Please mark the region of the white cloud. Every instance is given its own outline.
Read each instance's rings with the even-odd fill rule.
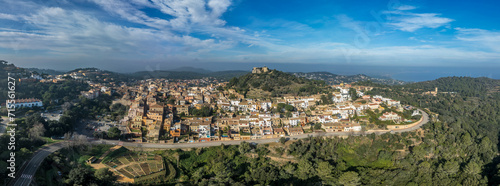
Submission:
[[[3,19],[17,21],[18,19],[19,18],[15,15],[9,14],[0,13],[0,19]]]
[[[111,0],[92,0],[97,4],[101,6],[106,11],[132,22],[141,24],[153,28],[165,31],[180,33],[184,35],[189,35],[193,33],[204,34],[219,40],[223,43],[234,43],[238,42],[246,44],[251,44],[259,46],[269,46],[269,43],[253,35],[238,27],[230,26],[226,26],[226,21],[221,18],[231,5],[231,0],[153,0],[149,1],[141,0],[134,0],[131,5],[125,1]],[[172,17],[167,19],[162,19],[149,16],[139,8],[144,7],[154,8],[159,10],[164,14]]]
[[[151,18],[131,4],[125,1],[111,0],[92,0],[97,4],[102,7],[106,11],[112,14],[117,15],[124,19],[128,21],[145,25],[153,28],[157,28],[161,29],[166,27],[171,24],[169,21],[157,18]],[[138,1],[134,1],[135,5],[150,6],[154,6],[151,4],[147,4],[150,2]]]
[[[393,22],[388,23],[397,29],[402,31],[413,32],[419,29],[424,28],[437,28],[446,25],[454,20],[449,18],[441,17],[440,18],[440,14],[432,13],[419,13],[421,14],[413,13],[408,13],[404,14],[401,14],[401,17],[395,17]]]
[[[458,35],[455,37],[459,40],[471,43],[473,48],[486,48],[493,51],[500,52],[500,32],[491,31],[480,29],[457,28],[456,28]]]
[[[390,17],[388,25],[393,27],[399,30],[409,32],[413,32],[419,29],[424,28],[436,28],[444,26],[448,26],[448,24],[455,20],[445,17],[441,17],[441,14],[435,13],[417,13],[407,12],[410,10],[416,9],[416,7],[407,5],[403,5],[396,8],[392,11],[384,11],[383,14],[390,14]]]
[[[408,10],[412,10],[417,8],[417,7],[409,5],[402,5],[394,9],[403,11]]]
[[[155,0],[149,1],[135,0],[131,4],[125,1],[113,0],[93,0],[93,2],[97,4],[107,11],[129,21],[145,25],[156,28],[164,29],[166,28],[178,31],[189,32],[196,26],[224,26],[226,22],[220,18],[231,4],[231,0],[211,0],[207,2],[204,0]],[[140,6],[159,9],[164,14],[172,16],[174,18],[168,19],[152,18],[138,8],[142,7]]]
[[[48,50],[50,54],[61,55],[66,55],[70,54],[74,55],[95,56],[100,55],[112,57],[117,56],[132,55],[141,54],[151,57],[151,55],[187,55],[196,56],[198,52],[206,52],[212,50],[217,50],[226,49],[235,44],[230,41],[220,41],[212,39],[200,39],[186,35],[179,36],[168,31],[155,29],[127,27],[106,22],[101,21],[80,11],[66,10],[57,7],[49,8],[44,7],[33,14],[22,16],[23,20],[32,28],[36,28],[36,32],[27,31],[5,30],[0,32],[0,47],[18,50]]]
[[[491,64],[495,64],[500,57],[500,53],[477,51],[472,51],[458,47],[454,48],[430,45],[408,46],[393,46],[385,47],[365,48],[361,49],[344,43],[317,43],[298,47],[291,47],[285,48],[275,51],[271,51],[261,54],[244,54],[233,57],[224,59],[217,60],[230,62],[239,61],[281,63],[304,63],[305,61],[313,63],[336,64],[367,65],[398,66],[465,66]]]
[[[499,33],[477,29],[457,29],[457,39],[462,42],[478,43],[497,52],[471,51],[464,48],[426,45],[416,46],[398,46],[370,48],[370,45],[353,46],[340,42],[334,38],[326,40],[322,43],[295,41],[286,41],[278,39],[288,35],[291,39],[296,34],[312,34],[317,30],[306,24],[285,20],[267,20],[255,27],[262,28],[264,24],[279,31],[273,32],[270,28],[267,32],[235,27],[227,24],[223,17],[231,5],[231,0],[136,0],[128,1],[106,0],[94,1],[105,11],[87,12],[75,8],[60,6],[31,6],[30,12],[8,13],[0,13],[0,19],[17,21],[23,25],[22,30],[0,27],[0,48],[7,48],[16,51],[37,51],[32,53],[27,52],[30,56],[17,55],[17,58],[29,57],[33,59],[54,57],[60,61],[67,58],[78,58],[79,62],[89,59],[111,60],[132,62],[145,60],[172,61],[176,62],[200,60],[205,61],[249,62],[297,62],[338,63],[349,62],[363,64],[400,65],[429,65],[442,64],[443,61],[451,63],[464,63],[468,61],[484,63],[500,59]],[[391,12],[384,12],[393,16],[393,22],[388,23],[397,29],[410,32],[423,28],[438,28],[454,20],[432,13],[420,14],[405,12],[413,8],[403,6]],[[344,15],[339,15],[336,19],[341,26],[353,29],[355,34],[366,32],[364,22],[356,21]],[[153,17],[144,11],[145,7],[158,9],[169,18]],[[241,50],[240,46],[253,46],[248,50]],[[0,51],[7,56],[16,56],[11,53]],[[420,40],[418,36],[410,39]]]

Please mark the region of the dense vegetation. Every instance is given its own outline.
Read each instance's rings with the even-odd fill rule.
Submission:
[[[377,93],[381,91],[384,91],[392,95],[397,94],[404,92],[410,92],[419,95],[424,92],[430,91],[434,91],[437,86],[439,92],[445,92],[451,94],[458,94],[463,97],[481,97],[483,98],[491,93],[500,91],[500,81],[492,79],[483,77],[479,78],[465,77],[444,77],[432,81],[428,81],[409,84],[401,86],[386,86],[377,84],[370,81],[363,81],[355,83],[355,85],[361,85],[374,86],[379,87],[371,92]]]
[[[28,117],[20,119],[16,119],[15,123],[18,124],[16,128],[15,139],[16,137],[15,146],[15,155],[17,170],[22,162],[29,159],[35,150],[41,146],[45,144],[53,141],[49,138],[43,137],[55,131],[51,130],[45,130],[48,128],[44,127],[50,124],[42,118],[38,115],[33,115]],[[12,151],[8,149],[8,145],[10,141],[10,135],[5,135],[0,136],[0,174],[4,177],[0,181],[0,185],[3,185],[9,181],[7,174],[11,172],[7,168],[7,160],[11,156],[8,154]]]
[[[227,86],[229,88],[235,89],[237,92],[250,97],[255,96],[249,94],[249,92],[256,91],[263,91],[267,93],[272,97],[275,97],[287,95],[309,95],[318,93],[323,92],[326,90],[324,81],[314,80],[309,80],[304,78],[300,78],[290,74],[276,70],[272,70],[266,73],[256,74],[250,73],[245,75],[238,78],[235,77],[230,80]]]
[[[16,97],[21,98],[36,98],[41,99],[45,108],[50,109],[55,106],[64,104],[65,102],[69,102],[75,99],[79,96],[81,91],[85,91],[89,89],[89,87],[87,83],[72,80],[68,80],[61,83],[54,84],[54,83],[28,82],[24,82],[18,83],[17,87]]]
[[[107,117],[121,117],[125,111],[124,106],[116,105],[111,105],[113,97],[104,95],[96,99],[92,100],[84,99],[78,99],[64,111],[59,121],[45,121],[45,119],[41,117],[39,112],[27,112],[28,116],[16,119],[14,123],[18,124],[16,128],[16,166],[20,166],[22,162],[30,158],[30,157],[34,151],[44,144],[54,142],[49,137],[61,137],[67,133],[72,131],[77,125],[78,121],[84,118],[94,118],[103,115]],[[9,135],[0,136],[0,149],[2,149],[0,156],[0,174],[8,173],[5,167],[7,166],[6,161],[9,156],[10,150],[7,150],[7,146],[9,139]],[[112,138],[116,138],[120,135],[119,132],[113,129],[110,136]],[[0,184],[3,184],[3,181],[10,181],[7,179],[0,179]]]
[[[189,111],[190,116],[201,117],[205,117],[212,116],[214,113],[213,109],[211,107],[207,106],[203,106],[199,109],[195,108],[190,108]]]
[[[366,75],[362,74],[352,75],[341,75],[333,74],[329,72],[311,72],[307,73],[299,72],[294,72],[293,74],[299,77],[303,77],[309,79],[321,80],[326,82],[326,83],[330,85],[343,83],[347,83],[349,84],[354,82],[363,81],[367,81],[367,80],[371,81],[375,83],[390,85],[401,85],[406,83],[406,82],[389,78],[383,77],[379,78],[375,77],[370,77]]]
[[[17,79],[17,75],[14,74],[23,74],[27,72],[23,69],[19,69],[12,64],[8,64],[8,62],[4,60],[0,60],[0,100],[1,100],[0,104],[5,102],[5,101],[8,97],[8,83],[9,81],[11,82],[12,80],[8,80],[8,77],[16,78]],[[10,77],[7,73],[11,73]]]
[[[41,185],[62,185],[60,184],[69,185],[113,185],[113,182],[116,181],[116,176],[107,168],[103,168],[96,170],[91,169],[85,162],[87,160],[92,156],[98,157],[105,153],[111,146],[102,145],[92,146],[83,145],[81,146],[74,146],[60,150],[52,154],[42,163],[40,168],[39,168],[35,178],[37,183]]]
[[[128,82],[133,80],[133,77],[131,77],[125,74],[114,72],[103,70],[102,70],[95,68],[80,68],[67,72],[68,73],[81,71],[86,72],[97,72],[95,73],[85,73],[85,78],[95,83],[100,83],[119,82]]]
[[[16,79],[15,93],[16,99],[33,98],[41,99],[45,108],[50,110],[56,106],[69,102],[75,99],[79,96],[81,91],[85,91],[89,89],[88,84],[80,81],[71,80],[67,80],[63,82],[59,83],[52,83],[30,82],[19,82],[19,77],[23,77],[29,75],[27,71],[21,68],[18,68],[11,64],[6,65],[8,64],[0,64],[0,68],[4,69],[9,68],[8,72],[10,72],[12,77]],[[0,99],[3,103],[7,98],[7,70],[0,70],[0,83],[5,86],[0,86]],[[18,73],[22,75],[12,75]]]

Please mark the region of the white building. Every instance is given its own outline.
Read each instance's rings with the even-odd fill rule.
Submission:
[[[348,124],[344,127],[344,131],[348,132],[351,131],[361,131],[362,129],[362,128],[359,124],[353,123],[349,124]]]
[[[401,116],[400,116],[397,114],[393,112],[387,112],[383,113],[383,115],[379,117],[379,120],[383,121],[392,120],[401,120]]]
[[[15,108],[30,107],[28,108],[37,107],[42,107],[43,105],[42,101],[38,99],[31,98],[29,99],[16,99],[14,104],[15,106]]]

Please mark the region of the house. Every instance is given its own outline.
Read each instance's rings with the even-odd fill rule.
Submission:
[[[349,123],[345,125],[344,130],[344,131],[349,132],[349,131],[353,131],[357,132],[362,130],[362,128],[359,124],[355,123]]]
[[[240,140],[240,136],[239,127],[238,130],[234,129],[230,129],[229,133],[230,137],[234,140]]]
[[[219,135],[220,131],[219,127],[214,124],[211,124],[210,137],[212,142],[213,141],[217,141],[221,138],[218,137],[220,137]]]
[[[386,102],[388,106],[396,106],[400,105],[400,101],[392,100],[387,100]]]
[[[248,111],[248,102],[244,101],[242,102],[240,102],[238,106],[238,111],[244,111],[242,112],[247,111]]]
[[[285,130],[284,132],[283,128],[274,128],[274,131],[275,137],[282,137],[286,135]]]
[[[170,136],[173,137],[180,137],[181,135],[181,130],[179,129],[173,129],[175,130],[170,130]]]
[[[200,123],[190,123],[189,126],[190,131],[193,132],[198,133]]]
[[[375,103],[370,103],[369,105],[368,103],[368,108],[372,110],[378,109],[379,108],[379,104]]]
[[[147,136],[148,142],[157,142],[159,141],[160,131],[160,127],[162,126],[158,125],[150,125],[152,126],[148,127],[148,132],[146,138]]]
[[[153,120],[162,122],[163,120],[163,112],[159,111],[154,111],[150,110],[147,112],[147,116],[148,118]]]
[[[211,125],[206,123],[204,124],[200,124],[199,127],[198,131],[199,133],[199,141],[202,142],[211,141]]]
[[[401,116],[400,116],[397,114],[393,112],[387,112],[383,113],[383,115],[379,117],[379,120],[383,121],[392,120],[401,120]]]
[[[289,130],[287,131],[289,135],[297,135],[302,134],[304,133],[302,128],[300,126],[298,127],[290,127],[286,128]]]
[[[266,138],[272,138],[273,136],[273,131],[272,127],[262,127],[261,131],[262,135]]]
[[[88,91],[83,91],[82,90],[81,95],[84,97],[88,99],[94,99],[100,96],[101,94],[100,90],[98,89],[92,89]]]
[[[152,111],[159,112],[163,113],[164,111],[164,106],[161,104],[159,104],[155,102],[149,105],[149,110]]]
[[[222,128],[218,131],[220,131],[220,138],[222,141],[226,141],[231,140],[231,136],[230,135],[231,131],[226,127],[224,128]],[[215,126],[214,128],[216,128]],[[215,132],[215,129],[214,130]]]
[[[137,129],[141,127],[143,123],[143,112],[137,112],[136,116],[132,118],[131,124],[131,128],[135,128]]]
[[[16,99],[15,98],[14,103],[11,103],[7,102],[8,108],[11,108],[11,104],[14,104],[15,106],[15,108],[30,107],[28,108],[37,107],[42,107],[43,105],[42,101],[38,99],[31,98],[29,99]]]
[[[290,118],[289,121],[289,125],[293,127],[298,125],[299,123],[300,125],[300,119],[298,118]]]
[[[260,128],[258,127],[254,127],[256,128],[251,129],[251,138],[252,140],[257,139],[261,139],[262,137],[262,132]]]
[[[185,105],[178,105],[174,106],[176,107],[176,112],[179,114],[184,113],[186,115],[190,114],[189,113],[189,106]]]
[[[333,123],[335,122],[332,122],[328,123],[322,123],[322,129],[323,129],[327,132],[340,132],[344,131],[344,126],[340,123],[337,122]]]
[[[243,140],[250,140],[251,138],[251,131],[250,127],[240,127],[240,139]]]

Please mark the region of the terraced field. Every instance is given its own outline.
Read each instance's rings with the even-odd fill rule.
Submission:
[[[127,152],[116,155],[116,157],[108,157],[107,161],[103,163],[114,170],[118,173],[125,177],[129,178],[134,179],[150,175],[164,170],[164,162],[162,157],[158,155],[141,153],[141,154],[134,152]]]

